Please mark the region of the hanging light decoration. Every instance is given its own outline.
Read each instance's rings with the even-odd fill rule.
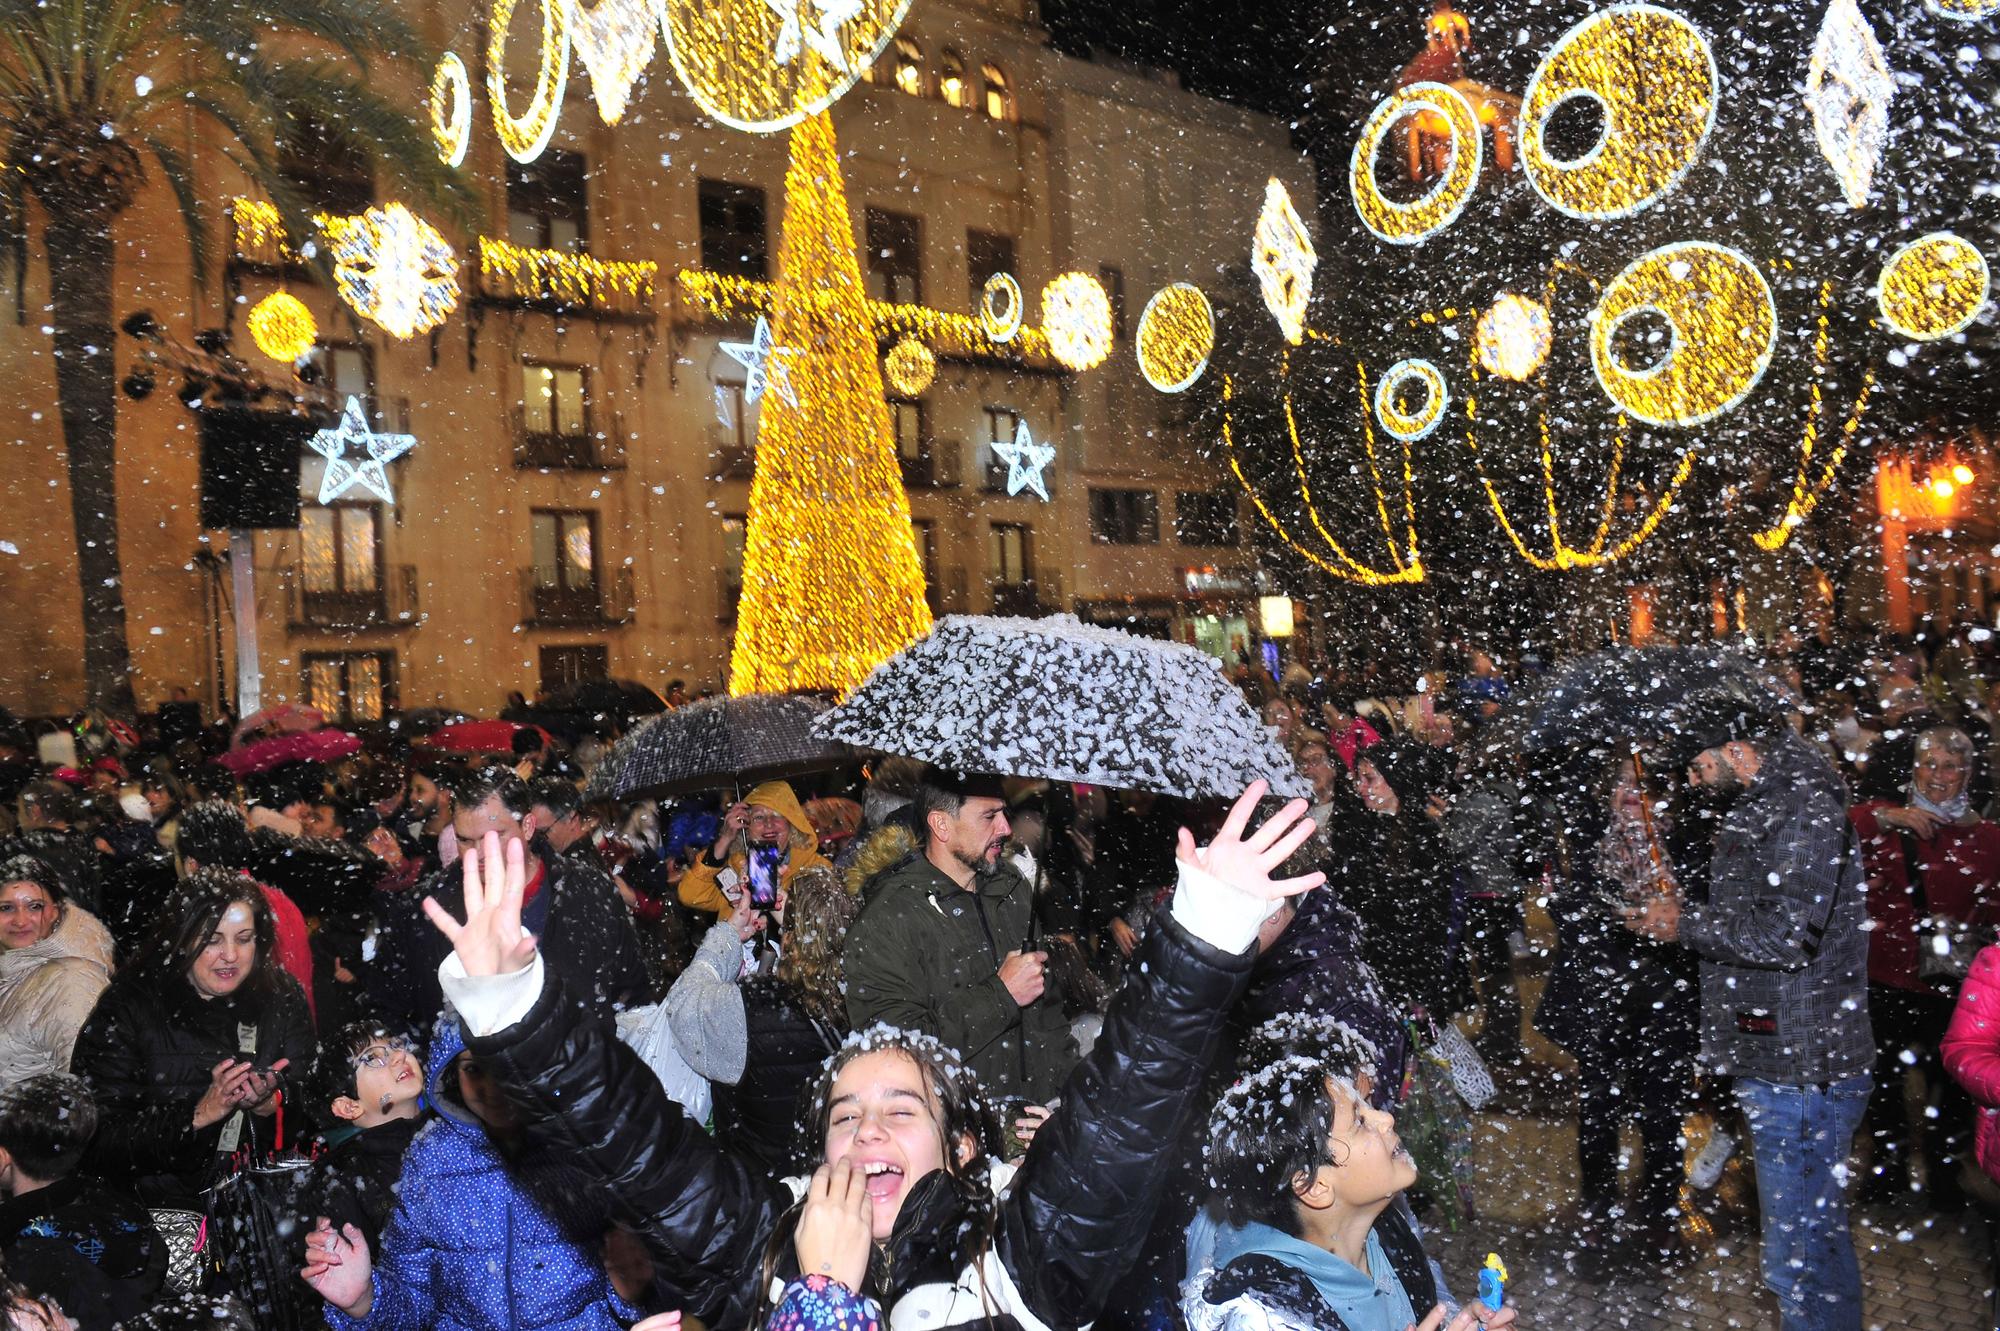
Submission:
[[[309,308],[289,292],[277,291],[266,296],[253,307],[245,321],[253,341],[262,353],[280,363],[295,364],[315,345],[318,334],[316,322]]]

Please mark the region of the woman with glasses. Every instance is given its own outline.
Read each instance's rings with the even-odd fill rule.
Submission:
[[[323,1134],[303,1216],[330,1218],[335,1226],[352,1224],[366,1236],[372,1251],[379,1247],[379,1235],[395,1209],[395,1189],[406,1147],[428,1118],[421,1050],[410,1038],[375,1023],[359,1022],[348,1025],[326,1042],[314,1080],[314,1110],[336,1125]]]
[[[1874,1095],[1868,1112],[1867,1135],[1878,1143],[1877,1156],[1863,1185],[1863,1198],[1888,1198],[1916,1187],[1907,1170],[1905,1077],[1912,1066],[1922,1073],[1928,1107],[1921,1135],[1931,1206],[1952,1211],[1963,1207],[1956,1156],[1969,1137],[1973,1105],[1939,1066],[1939,1046],[1972,957],[2000,923],[2000,827],[1977,814],[1968,795],[1975,754],[1969,737],[1956,727],[1936,726],[1918,734],[1906,800],[1873,799],[1855,805],[1850,815],[1859,838],[1868,881],[1869,941],[1869,1008],[1877,1045]]]

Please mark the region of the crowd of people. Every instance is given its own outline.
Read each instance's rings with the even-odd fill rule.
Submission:
[[[900,758],[671,800],[585,798],[608,744],[565,746],[524,725],[504,752],[446,754],[388,732],[346,756],[232,774],[227,727],[85,734],[77,763],[47,764],[25,730],[0,727],[0,774],[15,793],[0,849],[0,1256],[12,1326],[443,1328],[1162,1327],[1506,1328],[1515,1306],[1427,1256],[1425,1225],[1457,1222],[1480,1204],[1466,1113],[1489,1075],[1506,1110],[1552,1112],[1530,1026],[1572,1060],[1579,1188],[1559,1277],[1598,1282],[1689,1260],[1689,1112],[1718,1115],[1755,1169],[1764,1276],[1788,1330],[1862,1325],[1847,1196],[1949,1213],[1977,1203],[2000,1158],[2000,829],[1991,820],[2000,664],[1976,633],[1937,647],[1821,636],[1758,663],[1790,686],[1768,706],[1729,689],[1685,700],[1667,734],[1536,749],[1522,740],[1537,677],[1478,649],[1399,690],[1306,665],[1240,682],[1313,790],[1311,800],[1191,801],[1003,774],[946,772]],[[1618,1134],[1630,1119],[1643,1145],[1628,1189]]]

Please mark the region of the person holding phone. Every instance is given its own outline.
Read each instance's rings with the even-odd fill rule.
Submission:
[[[774,912],[793,878],[809,868],[832,868],[817,850],[817,834],[790,785],[780,780],[760,784],[727,810],[713,846],[681,878],[677,895],[684,906],[713,914],[719,922],[734,914],[737,902],[747,893],[755,911]]]

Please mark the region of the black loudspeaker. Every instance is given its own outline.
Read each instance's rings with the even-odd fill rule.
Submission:
[[[201,460],[201,519],[204,527],[215,529],[296,529],[300,522],[301,455],[317,426],[310,418],[244,409],[209,409],[199,412]]]

